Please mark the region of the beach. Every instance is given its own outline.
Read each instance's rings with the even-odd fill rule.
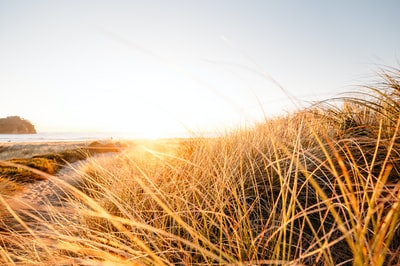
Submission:
[[[68,199],[74,194],[64,186],[73,185],[81,180],[80,169],[86,165],[91,159],[108,158],[115,155],[115,148],[112,153],[106,153],[104,147],[116,147],[114,142],[106,141],[65,141],[43,142],[24,142],[0,143],[0,193],[2,201],[0,205],[0,214],[3,224],[0,229],[11,228],[18,231],[26,231],[24,224],[33,229],[35,235],[40,237],[44,242],[50,240],[43,235],[53,234],[47,227],[57,226],[56,217],[66,217],[70,220],[77,215],[76,209],[68,203]],[[17,215],[17,219],[13,216],[12,211]],[[6,208],[12,209],[11,214]]]
[[[97,156],[101,154],[111,153],[115,153],[120,151],[128,146],[126,142],[97,140],[99,141],[68,141],[46,142],[14,142],[0,143],[0,187],[0,194],[7,190],[10,196],[10,189],[1,189],[10,184],[19,188],[15,190],[23,189],[28,184],[48,179],[47,174],[56,175],[60,171],[74,163],[87,161],[90,157]]]
[[[0,142],[0,160],[8,160],[14,158],[28,158],[37,155],[59,152],[64,150],[80,148],[89,145],[92,141],[55,141],[51,142]]]

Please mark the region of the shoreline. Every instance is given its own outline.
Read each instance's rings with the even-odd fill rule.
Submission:
[[[102,141],[104,140],[99,140],[93,139],[95,140],[70,140],[50,141],[35,141],[37,140],[31,141],[21,141],[5,142],[1,142],[0,140],[0,146],[4,146],[23,145],[53,145],[72,144],[70,145],[76,144],[80,144],[89,143],[95,141]]]
[[[141,138],[138,134],[131,133],[117,132],[39,132],[35,134],[0,134],[0,145],[6,143],[24,143],[39,142],[37,143],[45,142],[43,143],[52,142],[75,142],[96,141],[128,140]]]
[[[46,142],[40,142],[35,141],[31,142],[0,142],[0,160],[6,160],[14,158],[28,158],[33,156],[38,155],[49,153],[53,153],[58,152],[69,149],[73,149],[85,146],[92,141],[68,141]]]
[[[89,158],[103,153],[120,152],[125,146],[119,142],[101,141],[92,141],[89,143],[85,141],[83,142],[76,142],[36,143],[10,144],[3,146],[0,145],[0,176],[2,180],[6,179],[15,183],[30,183],[47,179],[45,175],[40,174],[39,172],[54,175],[67,164],[71,164],[78,161],[85,160]],[[40,171],[31,171],[33,168]]]
[[[69,141],[53,141],[39,142],[35,141],[29,142],[0,142],[0,160],[7,160],[17,158],[30,158],[34,156],[40,155],[57,153],[69,150],[72,150],[80,148],[91,148],[90,146],[97,143],[99,149],[106,147],[111,147],[120,148],[128,141],[112,140],[105,140],[100,139],[96,140],[91,140]],[[94,146],[93,149],[97,149]]]

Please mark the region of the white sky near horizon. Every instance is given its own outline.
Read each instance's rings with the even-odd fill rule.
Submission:
[[[307,105],[308,101],[328,98],[341,92],[353,90],[382,66],[398,67],[400,47],[400,1],[259,1],[213,0],[193,1],[159,0],[137,1],[41,1],[0,1],[0,117],[18,115],[31,121],[39,131],[116,131],[131,132],[144,136],[164,136],[169,133],[180,133],[190,131],[212,131],[260,121],[264,115],[269,116]]]

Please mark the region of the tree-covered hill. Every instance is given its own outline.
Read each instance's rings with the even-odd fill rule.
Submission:
[[[18,116],[11,116],[4,118],[0,118],[0,134],[33,134],[37,133],[35,128],[33,124],[29,121]]]

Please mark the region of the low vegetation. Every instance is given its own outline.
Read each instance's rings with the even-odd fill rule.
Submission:
[[[38,155],[28,158],[13,158],[6,161],[0,162],[0,177],[5,178],[20,183],[27,183],[34,182],[38,180],[47,179],[39,173],[35,172],[23,167],[24,166],[38,170],[45,173],[53,175],[65,165],[69,163],[73,163],[77,161],[86,159],[95,154],[109,152],[117,152],[121,147],[112,143],[102,143],[96,141],[81,147],[50,153]]]
[[[24,159],[12,159],[4,163],[0,164],[0,176],[16,182],[23,183],[34,182],[38,180],[42,180],[44,177],[40,174],[34,173],[28,169],[20,167],[21,165],[36,169],[50,174],[54,174],[56,170],[60,167],[55,161],[44,157],[43,158],[39,157]]]
[[[82,180],[73,187],[59,182],[72,195],[68,203],[69,213],[64,213],[55,207],[53,220],[43,220],[49,230],[38,232],[26,225],[27,234],[10,230],[2,235],[0,258],[4,264],[71,265],[351,265],[398,265],[400,261],[400,161],[400,140],[398,135],[400,124],[400,70],[390,69],[382,72],[376,83],[361,89],[357,93],[320,103],[310,108],[285,116],[268,120],[250,129],[245,129],[215,138],[197,138],[143,143],[112,157],[90,160],[79,172]]]

